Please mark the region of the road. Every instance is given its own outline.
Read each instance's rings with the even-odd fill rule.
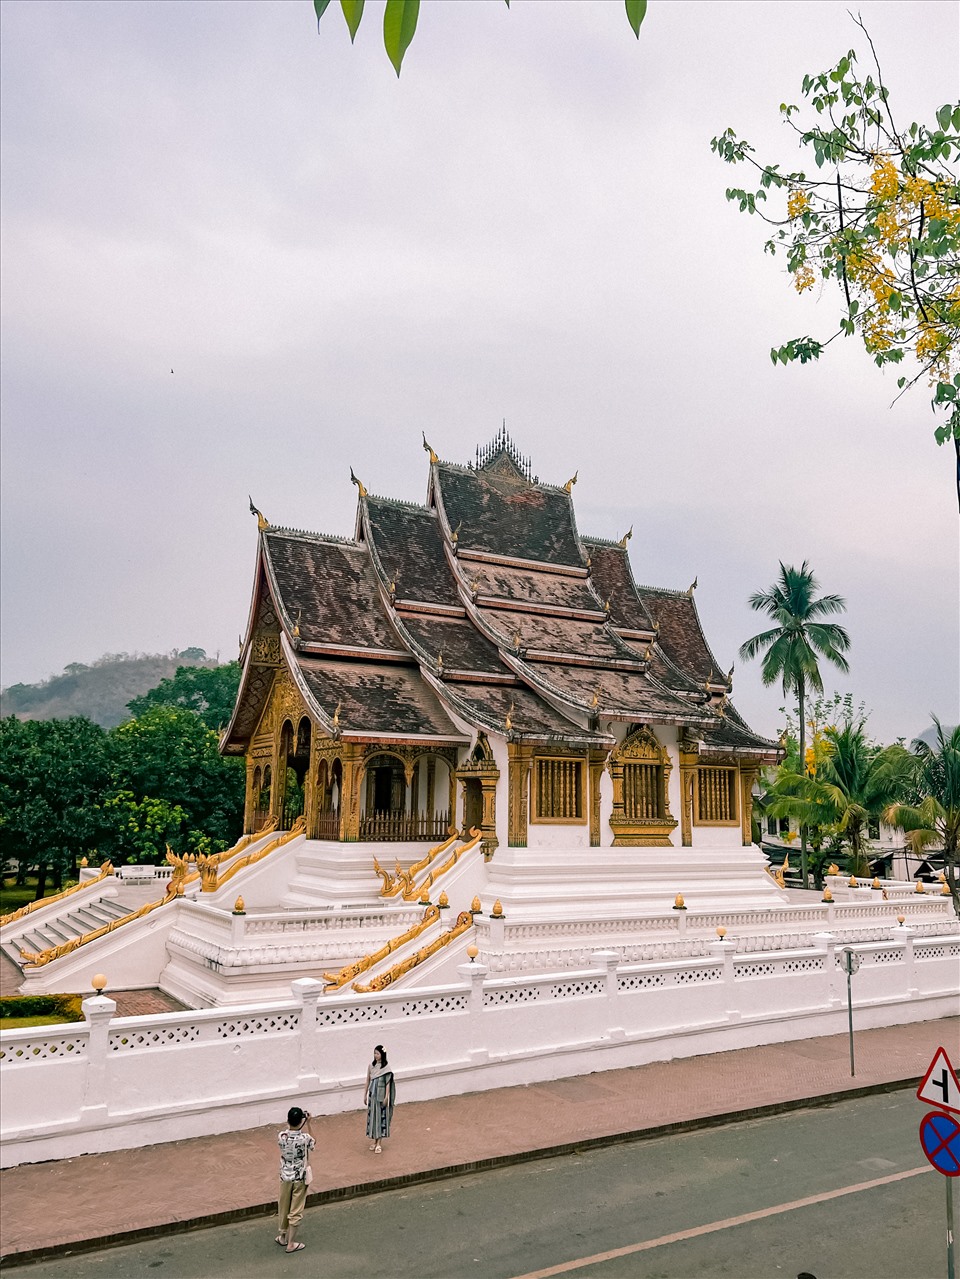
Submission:
[[[821,1279],[943,1279],[946,1269],[944,1178],[928,1169],[920,1150],[917,1129],[925,1108],[907,1091],[667,1138],[632,1142],[310,1209],[300,1232],[307,1249],[290,1257],[274,1244],[270,1221],[259,1219],[38,1264],[22,1271],[33,1279],[199,1279],[302,1275],[336,1279],[549,1279],[556,1274],[585,1279],[773,1279],[807,1272]]]

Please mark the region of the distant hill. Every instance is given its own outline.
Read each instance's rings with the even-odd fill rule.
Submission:
[[[0,691],[0,716],[14,715],[21,719],[47,719],[85,716],[105,728],[113,727],[129,717],[128,702],[156,687],[162,679],[172,678],[180,666],[218,666],[217,661],[208,657],[203,649],[194,647],[165,654],[118,653],[105,655],[91,664],[70,663],[61,674],[35,684],[17,684]]]

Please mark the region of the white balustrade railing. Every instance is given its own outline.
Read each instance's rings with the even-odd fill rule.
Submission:
[[[841,938],[825,933],[804,936],[796,949],[742,951],[738,940],[695,940],[701,954],[626,964],[614,948],[594,951],[581,969],[496,977],[481,963],[460,964],[457,982],[442,986],[326,998],[317,980],[293,981],[293,998],[268,1004],[116,1019],[114,1001],[102,996],[84,1000],[84,1023],[0,1032],[0,1091],[4,1162],[9,1165],[128,1147],[277,1122],[295,1100],[318,1114],[360,1108],[365,1066],[375,1042],[387,1043],[403,1100],[446,1095],[734,1048],[750,1043],[778,1042],[845,1030],[845,975],[838,962]],[[854,944],[862,965],[852,981],[857,1025],[885,1025],[954,1014],[960,936],[919,936],[906,926],[885,938]]]

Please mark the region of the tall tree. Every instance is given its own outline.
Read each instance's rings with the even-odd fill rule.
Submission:
[[[779,579],[767,590],[754,593],[748,602],[755,611],[767,613],[777,625],[745,642],[739,650],[741,659],[751,660],[763,653],[762,680],[766,686],[781,680],[785,696],[795,692],[798,706],[800,760],[805,761],[805,702],[808,691],[824,692],[818,658],[824,657],[845,674],[849,669],[845,654],[850,648],[849,635],[840,624],[819,620],[845,611],[845,601],[838,595],[817,596],[819,584],[805,560],[799,569],[780,563]],[[806,829],[804,825],[801,829],[801,875],[804,887],[808,884]]]
[[[958,845],[960,841],[960,727],[956,727],[948,734],[937,717],[932,716],[937,733],[933,747],[919,738],[913,744],[917,765],[915,792],[911,802],[892,803],[884,814],[885,822],[903,828],[907,840],[919,856],[926,849],[941,846],[944,854],[944,872],[956,912],[960,916],[960,886],[958,882]]]

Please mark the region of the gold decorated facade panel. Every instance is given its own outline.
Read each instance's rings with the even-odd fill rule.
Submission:
[[[650,727],[643,725],[629,734],[611,754],[608,765],[613,787],[613,810],[610,820],[614,846],[670,846],[672,832],[678,824],[669,809],[669,781],[672,765],[669,754]]]

